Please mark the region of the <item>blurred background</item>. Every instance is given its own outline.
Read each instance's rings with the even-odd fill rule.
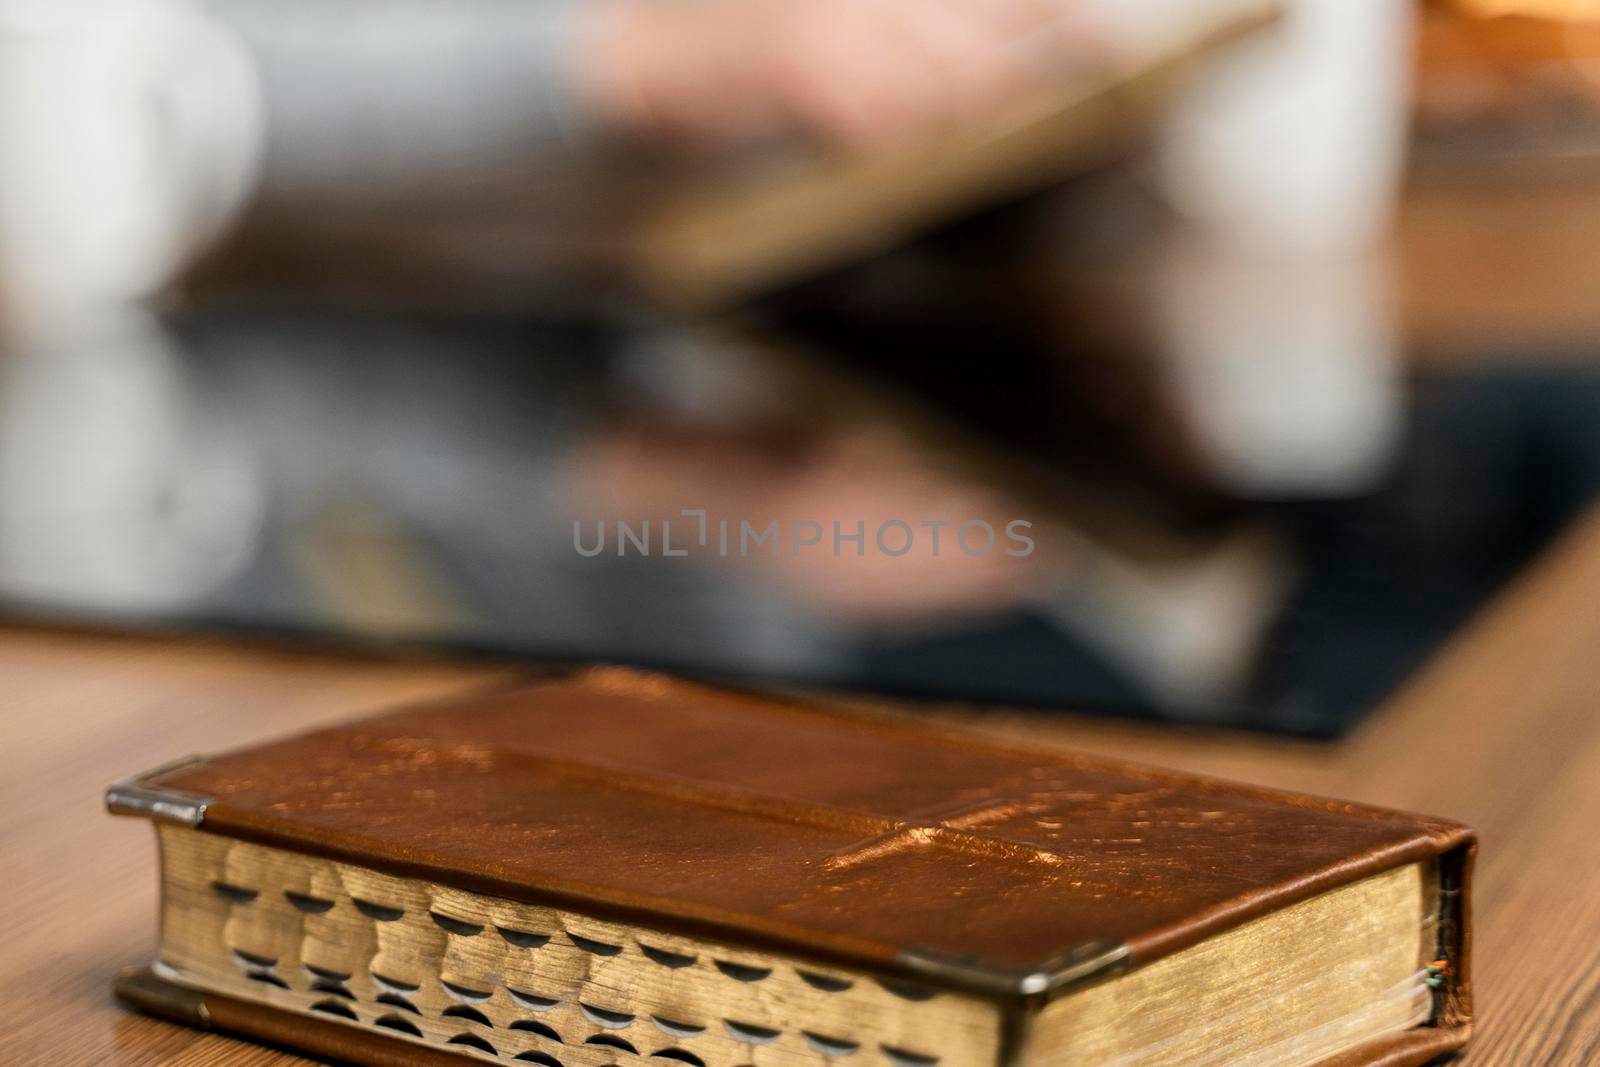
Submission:
[[[438,173],[386,141],[361,156],[322,111],[361,86],[337,80],[305,98],[290,5],[0,1],[0,606],[13,619],[70,625],[243,631],[343,645],[549,659],[618,660],[749,681],[823,685],[1334,736],[1359,719],[1588,506],[1600,484],[1600,4],[1576,0],[1299,0],[1259,33],[1198,58],[1158,108],[1097,165],[712,314],[678,314],[605,285],[569,284],[536,235],[568,210],[553,189],[572,175],[547,155]],[[1000,538],[974,554],[953,541],[962,523],[982,521]],[[740,551],[739,530],[777,522],[781,547]],[[1008,555],[1007,526],[1021,520],[1029,551]],[[440,129],[460,130],[467,114],[441,109]],[[833,526],[865,537],[833,552]],[[317,134],[289,144],[302,111]],[[409,116],[438,99],[423,82]],[[506,136],[473,107],[491,142]]]

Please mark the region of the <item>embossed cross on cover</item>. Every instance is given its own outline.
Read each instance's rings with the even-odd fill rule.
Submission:
[[[156,821],[163,858],[162,941],[157,961],[118,983],[124,1000],[162,1014],[368,1064],[535,1062],[550,1067],[603,1067],[675,1060],[696,1067],[966,1067],[983,1064],[1420,1064],[1465,1042],[1471,1020],[1466,887],[1475,843],[1469,830],[1442,820],[1263,790],[1083,756],[1023,750],[886,716],[860,716],[617,669],[592,669],[422,707],[155,772],[111,787],[109,808]]]

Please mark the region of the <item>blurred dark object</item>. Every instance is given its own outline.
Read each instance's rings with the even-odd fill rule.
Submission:
[[[991,371],[914,358],[830,371],[751,354],[674,362],[630,352],[624,337],[498,321],[395,320],[281,308],[220,307],[176,324],[190,354],[176,358],[167,387],[212,418],[190,425],[182,454],[229,458],[225,491],[197,496],[168,460],[125,470],[112,492],[80,479],[74,529],[95,527],[98,540],[69,542],[23,491],[6,495],[1,579],[13,611],[141,626],[218,626],[367,642],[446,645],[535,658],[615,659],[753,680],[838,684],[923,696],[1104,710],[1321,735],[1338,733],[1369,709],[1593,499],[1600,476],[1600,369],[1491,366],[1413,371],[1402,447],[1369,492],[1340,499],[1252,500],[1224,495],[1194,472],[1139,460],[1138,431],[1097,414],[1106,395],[1158,389],[1137,361],[1095,353],[1055,363],[991,347]],[[815,479],[826,442],[860,420],[905,439],[904,453],[941,496],[977,484],[1035,522],[1042,547],[1027,586],[943,601],[935,619],[853,614],[808,597],[786,558],[759,572],[713,559],[579,558],[571,524],[596,489],[628,520],[651,514],[651,503],[594,457],[618,440],[656,441],[632,468],[647,483],[679,471],[664,491],[684,505],[777,506],[759,495],[798,469]],[[86,432],[48,448],[12,439],[38,472],[92,468],[128,446],[72,410],[94,395],[58,365],[51,396],[29,398]],[[909,477],[893,452],[860,454],[841,474],[864,500],[882,499]],[[132,579],[175,544],[189,547],[186,586]],[[716,441],[702,470],[648,428]],[[238,500],[254,501],[254,523],[217,528],[195,521],[210,506],[239,514]],[[985,411],[1026,413],[1027,432],[1008,441]],[[193,530],[207,532],[208,567],[199,567]],[[125,576],[114,591],[93,577],[110,566]],[[1240,539],[1271,551],[1233,552]],[[726,480],[743,463],[750,480]]]

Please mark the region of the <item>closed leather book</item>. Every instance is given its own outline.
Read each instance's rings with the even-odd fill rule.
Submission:
[[[890,716],[862,715],[613,668],[561,674],[172,767],[113,785],[108,807],[155,821],[163,855],[159,957],[118,984],[123,999],[153,1011],[363,1064],[531,1062],[557,1067],[656,1064],[660,1067],[977,1067],[981,1065],[1421,1064],[1464,1043],[1470,1026],[1468,891],[1474,836],[1456,823],[1074,755],[1023,749]]]

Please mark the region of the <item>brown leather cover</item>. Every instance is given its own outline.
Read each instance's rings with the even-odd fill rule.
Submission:
[[[1126,946],[1133,965],[1145,963],[1233,925],[1395,865],[1440,856],[1455,908],[1444,922],[1452,967],[1443,1020],[1456,1025],[1470,1019],[1465,891],[1473,834],[1458,824],[1348,803],[1282,793],[1074,754],[1028,751],[904,721],[859,717],[622,670],[599,669],[402,711],[224,756],[171,772],[152,783],[211,797],[201,829],[530,902],[552,904],[631,921],[975,988],[972,976],[1027,976],[1089,945]],[[925,964],[950,961],[948,974]]]
[[[1316,1067],[1422,1067],[1462,1048],[1470,1035],[1470,1027],[1463,1026],[1458,1028],[1422,1028],[1391,1035],[1363,1045],[1346,1053],[1319,1063]]]

